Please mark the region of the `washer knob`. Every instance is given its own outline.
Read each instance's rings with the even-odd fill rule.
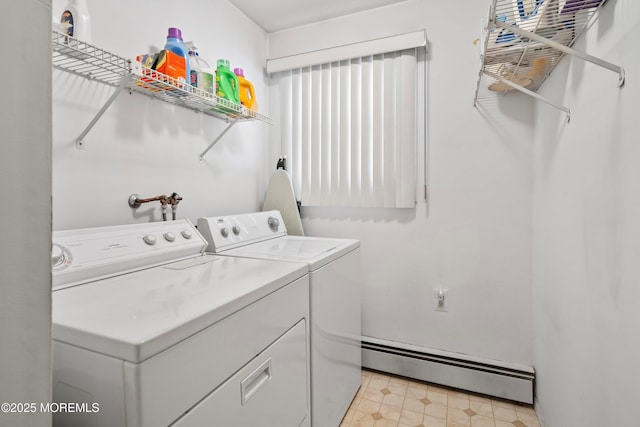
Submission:
[[[269,228],[274,232],[278,231],[280,223],[279,219],[278,219],[274,217],[269,217],[267,223],[268,221]]]
[[[233,226],[232,229],[233,234],[237,236],[238,235],[240,234],[240,228],[237,226]]]
[[[229,229],[225,227],[220,230],[221,235],[225,238],[227,238],[229,235]]]
[[[175,235],[173,232],[167,232],[163,234],[163,238],[164,237],[166,241],[171,242],[175,241],[176,236]]]
[[[51,259],[52,267],[55,267],[60,265],[64,262],[65,258],[62,248],[56,244],[53,244],[52,248],[52,252]]]
[[[183,238],[187,239],[191,239],[192,235],[192,232],[190,230],[186,229],[182,231],[181,230],[181,234]]]
[[[155,235],[150,234],[143,236],[143,241],[147,244],[151,246],[155,245],[157,241],[157,239]]]

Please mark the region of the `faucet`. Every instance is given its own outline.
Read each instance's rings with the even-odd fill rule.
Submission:
[[[174,192],[168,197],[165,195],[161,195],[149,198],[143,199],[137,194],[133,194],[129,197],[128,202],[129,206],[134,209],[140,207],[144,203],[155,201],[160,201],[161,205],[161,209],[163,221],[167,221],[167,206],[170,204],[172,207],[172,219],[175,220],[176,218],[177,204],[183,199],[178,194]]]

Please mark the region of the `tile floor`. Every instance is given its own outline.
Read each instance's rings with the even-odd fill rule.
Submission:
[[[371,371],[362,370],[362,385],[339,427],[541,427],[532,406],[515,404],[511,402],[492,399],[484,396],[441,387],[418,381]]]

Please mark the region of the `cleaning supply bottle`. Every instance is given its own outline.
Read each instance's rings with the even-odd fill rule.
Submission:
[[[168,50],[184,58],[185,62],[185,68],[186,72],[184,78],[185,82],[189,83],[190,75],[189,57],[187,49],[183,42],[181,30],[177,28],[168,28],[168,33],[164,49]],[[180,77],[177,79],[180,80]]]
[[[239,85],[239,94],[240,102],[248,109],[256,112],[258,108],[258,104],[255,97],[255,93],[253,84],[244,77],[244,73],[242,68],[235,68],[234,71],[237,77]]]
[[[208,63],[200,57],[197,47],[193,42],[184,42],[188,50],[190,69],[190,84],[195,87],[199,88],[210,94],[214,94],[213,74]]]
[[[88,43],[91,43],[90,22],[90,17],[87,9],[86,0],[69,0],[61,16],[60,28],[62,33]]]
[[[237,77],[230,69],[229,61],[224,59],[219,59],[217,62],[216,77],[216,94],[218,97],[226,99],[236,104],[240,104],[239,95],[239,86]]]

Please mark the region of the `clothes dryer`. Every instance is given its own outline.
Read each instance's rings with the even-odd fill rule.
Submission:
[[[207,251],[224,256],[270,260],[275,263],[288,262],[302,262],[308,265],[310,285],[311,351],[311,411],[312,427],[338,427],[361,384],[361,285],[360,240],[311,237],[289,236],[279,211],[267,211],[246,214],[203,218],[198,219],[198,229],[208,242]]]

